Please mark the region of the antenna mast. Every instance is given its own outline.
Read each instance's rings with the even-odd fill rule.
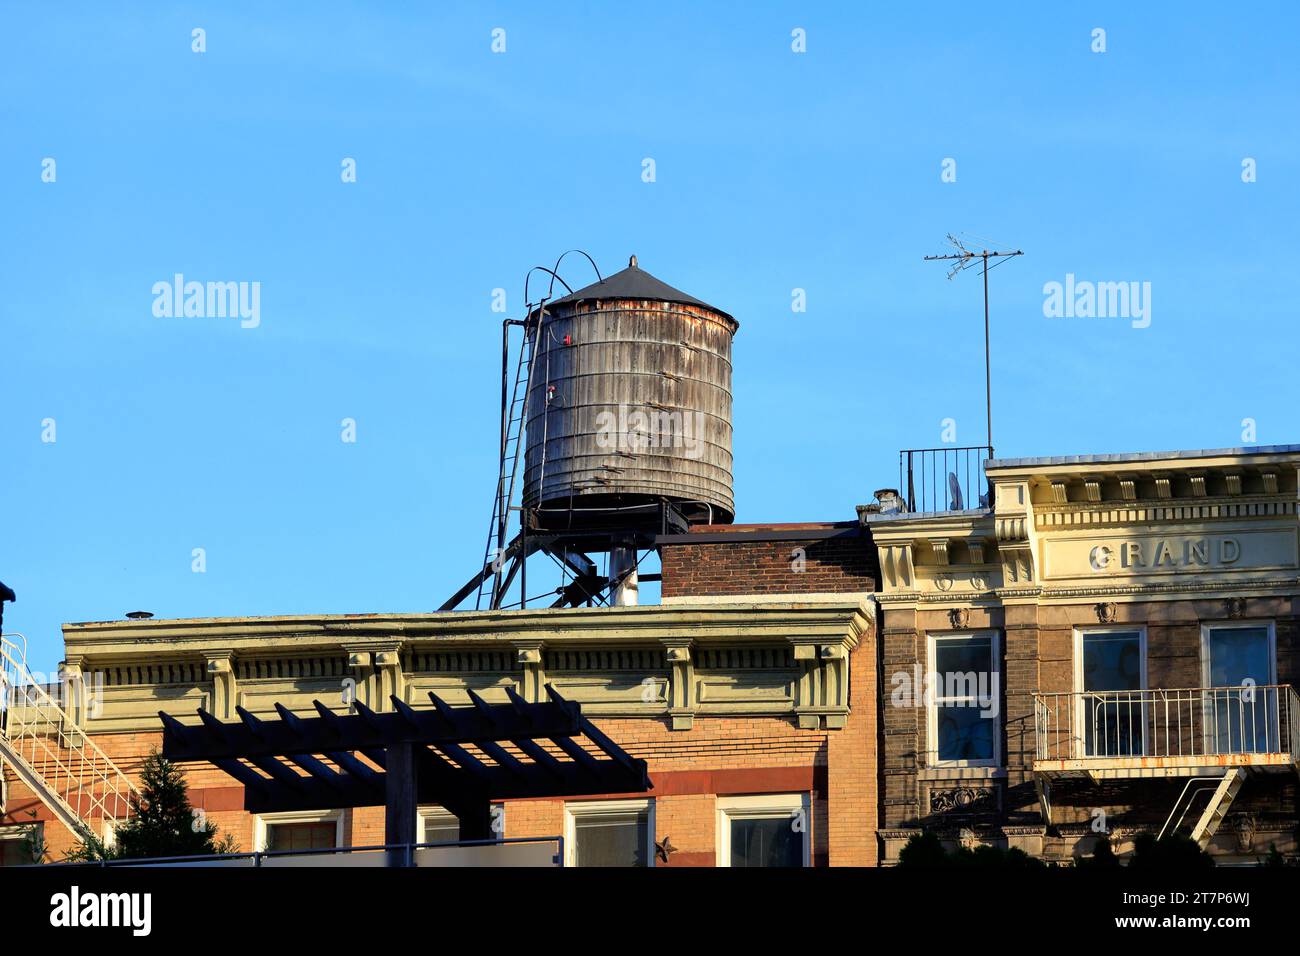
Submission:
[[[991,384],[988,283],[988,271],[1007,259],[1023,255],[1023,251],[991,251],[987,248],[980,252],[971,251],[956,237],[949,232],[946,239],[958,251],[952,254],[925,256],[923,261],[949,261],[953,262],[946,278],[950,280],[978,260],[982,261],[984,305],[984,327],[986,382],[986,408],[987,442],[990,458],[994,455],[993,448],[991,418]],[[999,260],[990,266],[989,259]]]

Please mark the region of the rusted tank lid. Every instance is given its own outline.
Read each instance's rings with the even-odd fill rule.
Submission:
[[[626,269],[547,304],[548,311],[558,305],[593,300],[623,299],[661,301],[687,304],[709,309],[729,318],[733,318],[730,314],[668,285],[639,267],[637,257],[633,254]]]

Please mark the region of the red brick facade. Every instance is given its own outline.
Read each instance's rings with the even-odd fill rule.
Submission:
[[[663,575],[662,592],[665,597],[816,593],[875,592],[879,571],[874,547],[857,522],[759,525],[699,526],[691,532],[703,540],[699,544],[677,539],[660,547]],[[797,537],[801,531],[810,532],[806,538]],[[718,540],[734,535],[735,541]]]

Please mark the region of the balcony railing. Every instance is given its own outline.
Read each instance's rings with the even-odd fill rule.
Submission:
[[[912,512],[933,512],[981,508],[990,505],[989,486],[983,472],[983,461],[991,457],[992,449],[986,446],[947,447],[900,451],[900,493],[905,497],[907,509]]]
[[[1225,687],[1035,694],[1036,757],[1040,764],[1056,762],[1059,769],[1081,769],[1102,764],[1142,767],[1211,765],[1282,764],[1293,766],[1300,760],[1300,701],[1291,685],[1240,685]]]

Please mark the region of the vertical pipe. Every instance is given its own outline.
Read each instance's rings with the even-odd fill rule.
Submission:
[[[502,333],[501,419],[499,469],[497,495],[497,523],[495,548],[492,556],[494,572],[490,608],[495,609],[499,606],[502,575],[503,550],[508,518],[508,502],[503,500],[505,495],[505,484],[504,465],[507,449],[510,408],[508,381],[509,371],[509,336],[510,320],[503,320]],[[527,326],[525,326],[525,339],[527,334]]]
[[[987,271],[988,273],[988,253],[986,249],[983,256],[984,316],[985,345],[986,361],[986,408],[987,440],[988,446],[992,449],[991,412],[991,382],[990,359],[989,330],[989,308]]]
[[[635,544],[629,538],[622,538],[614,543],[610,553],[609,566],[609,579],[613,587],[610,602],[612,606],[636,606],[638,602],[638,585],[636,551]]]

